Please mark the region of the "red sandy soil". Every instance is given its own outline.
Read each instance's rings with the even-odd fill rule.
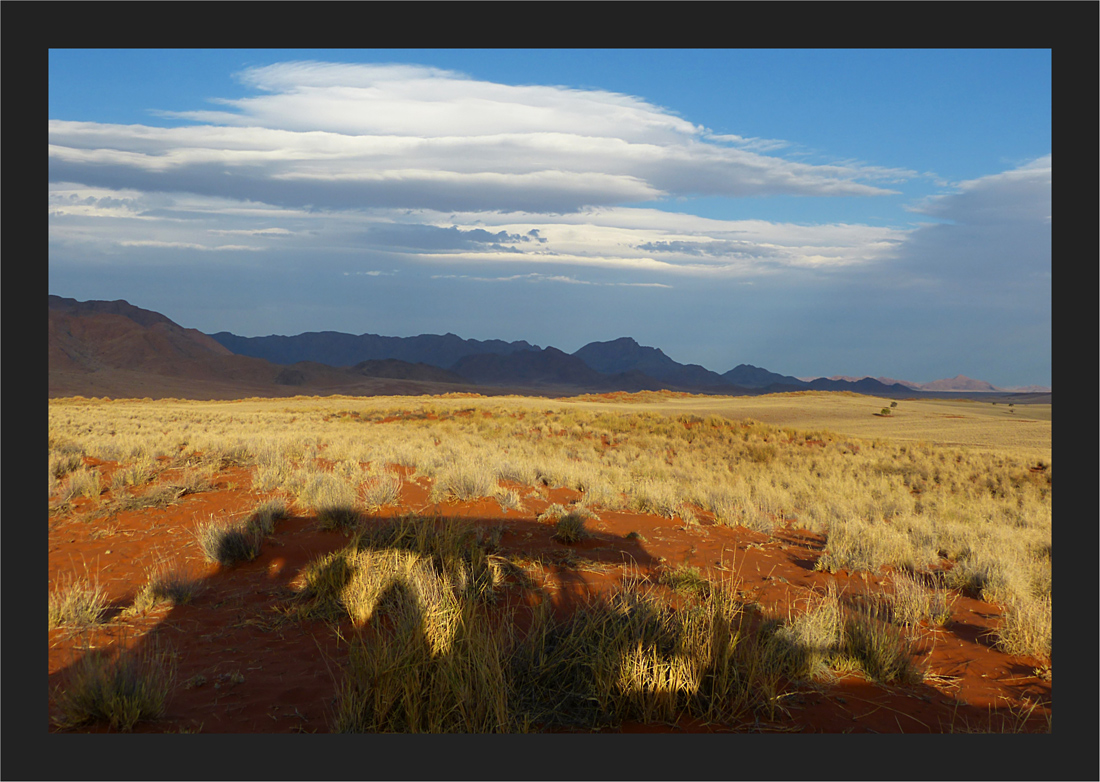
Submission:
[[[344,532],[320,530],[316,517],[299,515],[277,522],[256,560],[226,569],[204,561],[193,534],[197,525],[210,519],[240,519],[269,495],[251,491],[249,469],[230,468],[217,473],[214,490],[187,496],[166,507],[94,517],[97,504],[84,498],[73,502],[70,510],[50,514],[48,563],[51,589],[66,577],[96,576],[110,598],[112,620],[93,631],[49,630],[49,691],[64,684],[67,668],[90,648],[149,645],[173,649],[179,667],[165,716],[136,726],[135,732],[327,732],[351,624],[335,629],[320,621],[287,621],[278,610],[293,593],[296,577],[307,562],[348,544]],[[663,568],[687,563],[717,576],[739,579],[742,597],[770,614],[785,617],[804,609],[808,598],[834,582],[843,600],[880,587],[886,575],[815,572],[825,538],[789,524],[772,535],[714,524],[702,510],[697,523],[632,512],[603,511],[587,524],[593,536],[571,547],[552,539],[553,525],[535,520],[551,503],[569,504],[582,496],[575,490],[519,487],[527,509],[502,511],[496,501],[429,503],[427,480],[404,481],[399,503],[373,518],[413,512],[466,518],[477,524],[503,525],[502,552],[527,558],[544,554],[543,588],[560,606],[568,606],[578,595],[611,588],[629,574],[655,575]],[[883,687],[857,675],[795,688],[781,702],[789,715],[776,722],[719,727],[683,721],[676,726],[625,724],[623,732],[675,732],[742,731],[906,733],[1017,729],[1049,731],[1052,681],[1039,677],[1043,661],[1007,655],[993,648],[989,633],[1000,621],[998,607],[961,594],[947,626],[925,629],[915,661],[931,673],[921,685]],[[160,607],[138,617],[122,615],[144,582],[147,569],[163,558],[180,563],[202,582],[202,590],[189,605]],[[86,460],[109,486],[115,463]],[[91,725],[80,732],[106,732],[106,726]],[[105,490],[97,507],[106,507],[112,494]],[[1022,726],[1016,716],[1030,710]]]

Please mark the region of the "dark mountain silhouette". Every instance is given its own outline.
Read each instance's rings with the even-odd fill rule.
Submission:
[[[486,353],[508,354],[513,352],[539,350],[539,348],[524,341],[506,342],[499,340],[480,341],[463,339],[451,333],[443,335],[421,335],[413,337],[389,337],[370,334],[353,335],[339,332],[326,331],[305,333],[293,336],[242,337],[226,332],[219,332],[209,336],[235,354],[262,358],[276,364],[291,364],[301,361],[314,361],[336,367],[352,367],[364,361],[395,359],[413,364],[420,363],[447,369],[463,356]]]
[[[658,348],[642,346],[629,336],[610,341],[589,343],[572,354],[593,369],[606,374],[613,374],[636,371],[665,384],[668,388],[710,390],[719,393],[733,393],[732,384],[716,373],[695,364],[684,365],[671,359]]]
[[[204,333],[181,327],[162,314],[136,307],[125,301],[80,301],[49,295],[48,364],[50,396],[174,397],[204,399],[292,395],[300,393],[327,394],[416,394],[474,390],[473,385],[434,367],[423,369],[410,364],[406,370],[394,365],[376,367],[369,365],[350,370],[338,369],[321,363],[305,361],[284,367],[255,357],[237,355]],[[427,373],[434,376],[432,380],[421,380]]]
[[[842,380],[835,380],[827,378],[817,378],[808,382],[800,381],[796,384],[786,383],[774,383],[767,386],[764,390],[775,393],[803,390],[838,391],[850,391],[864,394],[881,395],[914,394],[914,390],[900,384],[886,385],[873,378],[866,377],[858,381]]]
[[[539,351],[518,351],[507,355],[493,354],[482,354],[466,356],[458,360],[450,370],[475,383],[500,386],[537,386],[572,387],[589,391],[622,390],[626,391],[659,390],[664,384],[637,371],[610,374],[597,371],[578,358],[552,346]]]
[[[774,384],[779,383],[795,386],[801,386],[804,382],[795,377],[782,375],[749,364],[741,364],[721,375],[723,379],[733,384],[750,388],[764,388]]]
[[[817,378],[807,382],[743,363],[721,376],[696,364],[679,364],[657,348],[642,346],[630,337],[588,344],[571,355],[551,346],[543,349],[524,341],[467,340],[450,333],[405,338],[318,332],[286,337],[243,338],[226,332],[210,335],[180,326],[162,314],[131,305],[125,301],[81,301],[49,295],[48,359],[50,396],[170,396],[205,399],[252,396],[416,394],[467,391],[566,395],[585,392],[661,390],[737,395],[809,390],[846,391],[885,396],[985,393],[994,387],[962,376],[920,385],[924,391],[872,378]]]
[[[451,371],[420,362],[412,363],[395,359],[361,361],[348,371],[368,377],[418,380],[427,381],[457,383],[468,383],[468,380]]]

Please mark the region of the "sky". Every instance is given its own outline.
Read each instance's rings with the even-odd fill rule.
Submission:
[[[869,376],[923,382],[964,374],[1005,388],[1051,384],[1051,50],[65,50],[49,52],[49,293],[79,299],[123,299],[200,331],[255,336],[324,331],[402,336],[453,333],[465,338],[519,340],[572,352],[588,343],[627,337],[720,373],[744,363],[795,376]]]

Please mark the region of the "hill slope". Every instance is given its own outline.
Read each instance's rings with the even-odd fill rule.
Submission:
[[[336,367],[352,367],[362,362],[394,359],[413,364],[420,363],[447,369],[464,356],[487,353],[502,354],[540,349],[524,341],[508,342],[500,340],[468,340],[451,333],[443,335],[422,335],[411,337],[389,337],[370,334],[354,335],[340,332],[324,331],[288,336],[243,337],[222,331],[209,336],[236,354],[262,358],[277,364],[291,364],[301,361],[313,361]]]

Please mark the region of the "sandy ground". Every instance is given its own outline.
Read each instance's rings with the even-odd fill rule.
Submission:
[[[95,576],[111,598],[110,621],[97,630],[78,632],[63,628],[48,631],[50,692],[65,682],[69,666],[90,649],[115,646],[168,648],[175,655],[177,675],[166,713],[161,719],[137,724],[136,732],[280,733],[330,731],[334,695],[351,630],[350,621],[337,628],[318,621],[287,621],[279,609],[287,604],[300,571],[308,562],[348,543],[345,533],[322,530],[315,517],[296,514],[278,524],[256,560],[227,569],[205,562],[193,535],[197,525],[210,519],[243,518],[265,495],[251,490],[248,469],[230,468],[217,474],[214,490],[186,496],[167,507],[97,516],[112,496],[105,489],[98,506],[90,499],[75,499],[68,511],[49,515],[49,565],[50,588],[69,577]],[[530,558],[542,554],[541,589],[566,610],[580,595],[608,589],[630,574],[654,575],[667,566],[693,565],[715,577],[737,578],[742,598],[766,613],[785,617],[833,582],[846,600],[879,587],[887,576],[814,571],[825,542],[823,536],[788,526],[771,535],[714,524],[702,510],[696,523],[638,513],[605,511],[588,524],[593,537],[572,547],[553,540],[553,525],[536,519],[552,503],[568,504],[581,496],[573,490],[521,488],[526,509],[502,511],[497,501],[430,503],[425,479],[403,482],[400,501],[364,523],[409,511],[466,518],[479,525],[503,525],[502,553]],[[622,731],[698,732],[921,733],[987,730],[1048,731],[1050,726],[1052,684],[1039,660],[1009,656],[993,648],[988,632],[999,623],[998,607],[960,594],[946,626],[924,628],[914,661],[928,672],[922,684],[882,687],[857,674],[794,688],[782,703],[788,714],[775,723],[719,726],[682,722],[674,726],[625,724]],[[203,586],[190,605],[157,608],[140,617],[123,614],[146,578],[146,569],[163,560],[181,563]],[[117,464],[85,460],[101,471],[106,487]],[[80,732],[104,732],[106,727],[93,725]]]

